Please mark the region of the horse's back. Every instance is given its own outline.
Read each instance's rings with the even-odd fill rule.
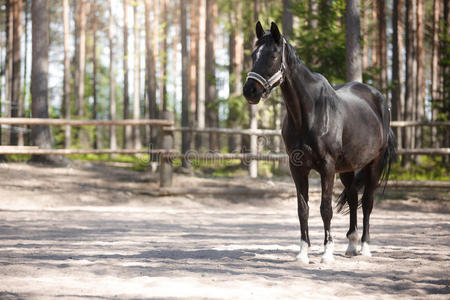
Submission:
[[[334,87],[337,94],[342,100],[353,106],[359,106],[363,104],[369,105],[370,107],[382,121],[382,123],[385,123],[387,118],[389,117],[388,110],[388,106],[386,101],[384,97],[381,92],[377,89],[369,85],[363,83],[357,82],[349,82]],[[389,118],[386,122],[389,123]]]

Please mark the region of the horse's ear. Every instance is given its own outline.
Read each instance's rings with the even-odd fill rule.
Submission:
[[[256,24],[256,35],[259,40],[262,36],[263,36],[265,32],[259,20]]]
[[[270,29],[272,37],[273,37],[276,43],[279,43],[281,39],[281,34],[279,30],[277,25],[273,22],[271,24],[271,29]]]

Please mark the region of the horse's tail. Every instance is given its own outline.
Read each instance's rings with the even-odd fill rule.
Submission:
[[[380,171],[379,169],[380,174],[379,185],[381,185],[384,181],[383,193],[384,193],[387,183],[391,169],[392,164],[396,162],[397,160],[396,142],[396,138],[394,133],[391,128],[389,128],[387,148],[386,148],[382,161],[380,165]]]
[[[389,176],[392,164],[397,160],[396,143],[395,136],[391,128],[389,128],[387,146],[382,159],[379,166],[379,180],[378,185],[381,185],[384,181],[383,194],[385,189]],[[349,214],[349,209],[347,205],[348,199],[345,187],[343,191],[338,197],[336,207],[338,212],[345,214]],[[361,190],[364,185],[365,172],[363,168],[355,174],[354,181],[354,185],[357,191]],[[361,207],[362,203],[360,199],[358,202],[358,207]]]

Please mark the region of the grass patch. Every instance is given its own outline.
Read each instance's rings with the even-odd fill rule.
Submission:
[[[400,161],[393,165],[391,171],[389,178],[391,180],[431,180],[450,181],[450,166],[443,161],[443,157],[431,157],[422,155],[420,158],[420,163],[414,162],[409,165],[411,166],[402,166]]]

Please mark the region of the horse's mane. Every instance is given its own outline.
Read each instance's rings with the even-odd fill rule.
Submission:
[[[288,56],[287,63],[290,64],[289,67],[295,69],[301,69],[307,72],[315,80],[320,82],[321,86],[321,98],[327,103],[325,104],[330,104],[333,108],[336,107],[336,103],[338,97],[334,89],[326,78],[322,74],[315,72],[311,71],[301,59],[297,55],[295,49],[289,42],[286,38],[284,38],[286,42],[286,48]],[[312,100],[317,100],[316,98]]]

